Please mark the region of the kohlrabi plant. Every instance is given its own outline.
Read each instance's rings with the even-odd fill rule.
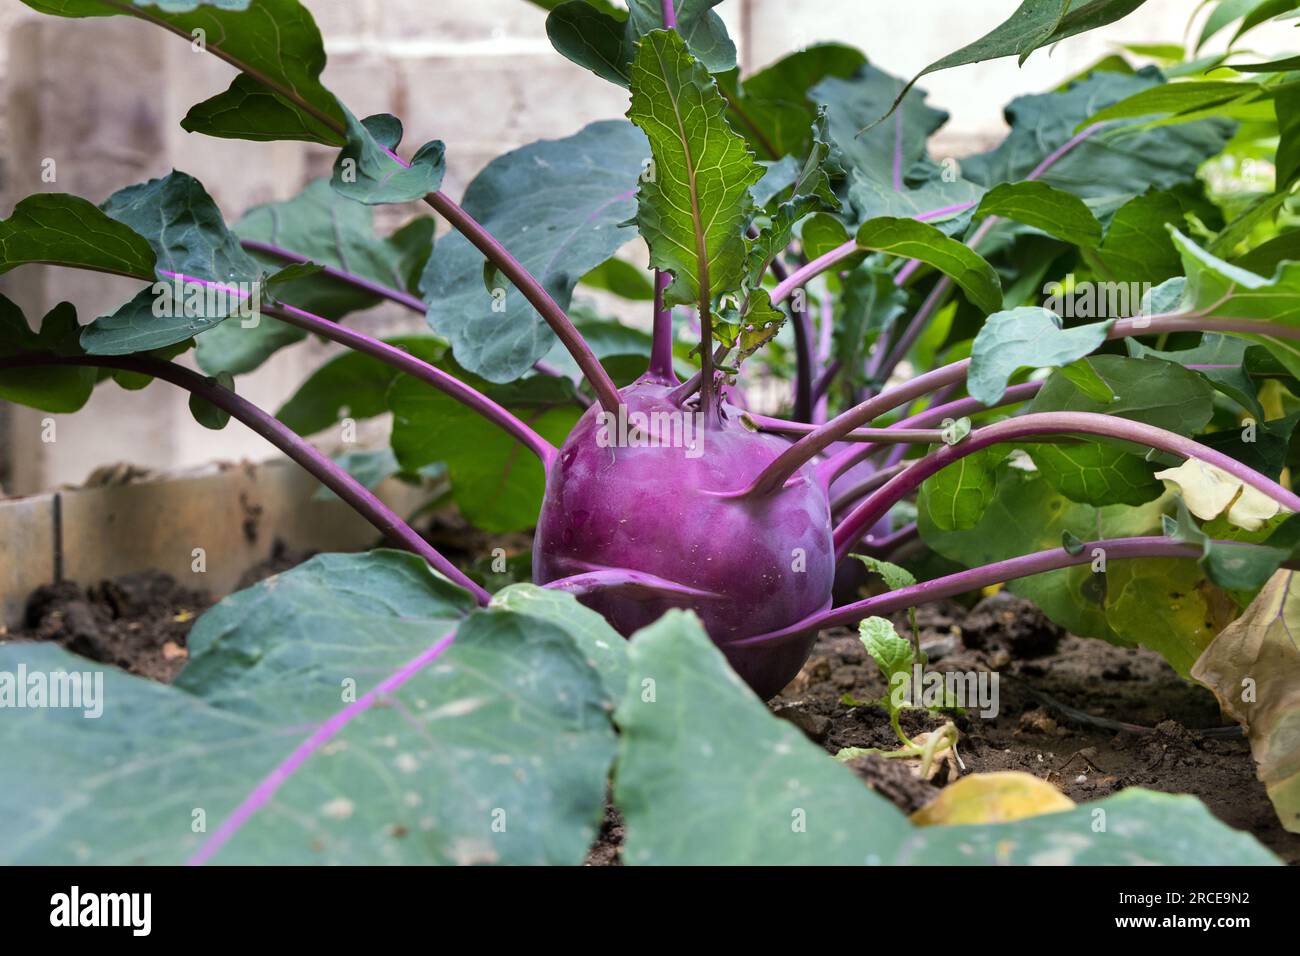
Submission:
[[[444,143],[405,149],[396,117],[356,117],[322,85],[322,37],[298,0],[24,0],[37,11],[64,17],[130,16],[202,47],[237,69],[232,83],[180,120],[190,134],[257,140],[300,140],[337,149],[332,176],[228,224],[200,182],[180,171],[91,200],[49,190],[20,200],[0,226],[0,272],[35,263],[137,278],[141,291],[118,309],[85,324],[63,303],[32,327],[11,301],[0,298],[0,399],[71,413],[107,380],[135,389],[156,378],[187,390],[200,425],[248,425],[373,523],[395,550],[324,556],[220,602],[190,633],[190,662],[173,687],[107,673],[100,720],[30,702],[43,676],[87,667],[52,645],[0,645],[12,707],[0,713],[6,783],[0,790],[0,857],[39,862],[581,862],[602,812],[611,769],[630,862],[1018,862],[1064,844],[1076,862],[1261,862],[1273,859],[1248,837],[1228,832],[1193,799],[1131,790],[1105,801],[1109,831],[1082,808],[1010,824],[919,829],[761,705],[799,673],[820,630],[870,621],[875,650],[924,659],[883,617],[1004,583],[1074,634],[1158,650],[1182,675],[1197,674],[1249,728],[1262,775],[1287,826],[1297,826],[1294,721],[1296,654],[1283,637],[1300,604],[1286,583],[1300,543],[1300,497],[1288,486],[1300,395],[1300,243],[1292,202],[1300,153],[1300,62],[1198,51],[1223,30],[1242,34],[1291,5],[1218,3],[1196,47],[1129,47],[1055,90],[1014,99],[1003,143],[962,159],[930,153],[929,139],[948,119],[920,90],[844,44],[818,44],[743,74],[714,0],[538,0],[557,51],[628,94],[627,115],[514,149],[487,164],[457,202],[443,192]],[[531,579],[489,594],[485,565],[457,567],[374,494],[379,479],[438,468],[465,518],[488,533],[535,529]],[[919,73],[1033,51],[1128,15],[1141,0],[1025,0],[999,28]],[[274,416],[237,394],[238,377],[307,335],[344,345]],[[333,461],[302,437],[391,411],[391,448]],[[379,340],[343,320],[383,302],[427,315],[430,333]],[[431,216],[376,236],[370,206],[420,202],[450,229],[435,242]],[[1269,706],[1236,701],[1238,679],[1266,655],[1277,682]],[[891,710],[906,756],[953,747],[953,724],[922,745],[904,736]],[[868,597],[860,554],[890,585]],[[199,372],[175,361],[192,347]]]

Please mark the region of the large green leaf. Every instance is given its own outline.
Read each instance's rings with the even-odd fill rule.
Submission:
[[[1140,195],[1152,188],[1166,189],[1193,179],[1200,164],[1222,150],[1233,130],[1232,122],[1214,119],[1150,129],[1132,128],[1098,130],[1058,158],[1038,177],[1042,182],[1084,198],[1113,200]],[[962,175],[986,187],[1022,180],[1075,137],[1077,127],[1097,111],[1138,91],[1160,85],[1164,78],[1152,67],[1135,73],[1096,72],[1060,91],[1019,97],[1006,106],[1005,114],[1012,128],[1006,139],[992,151],[961,160]]]
[[[84,406],[95,386],[98,376],[95,367],[52,366],[0,370],[0,399],[55,413],[73,413]],[[43,319],[37,334],[31,330],[21,310],[9,299],[0,294],[0,358],[29,354],[64,356],[82,354],[79,342],[80,329],[74,307],[66,301],[55,306]]]
[[[396,369],[374,357],[349,350],[321,365],[277,411],[277,417],[292,430],[303,435],[314,435],[334,426],[344,417],[361,420],[388,412],[388,390],[400,374]],[[437,364],[444,358],[446,344],[430,335],[389,337],[385,342],[431,364]]]
[[[1027,180],[1022,182],[999,184],[982,197],[976,213],[976,217],[999,216],[1032,226],[1068,243],[1092,249],[1102,241],[1102,226],[1090,209],[1079,197],[1039,181]]]
[[[551,11],[546,23],[547,34],[556,50],[572,61],[609,81],[625,87],[631,84],[631,66],[638,45],[646,34],[665,27],[662,0],[628,0],[628,11],[603,3],[581,0],[553,3],[541,3]],[[693,55],[712,73],[727,71],[736,68],[736,50],[721,19],[713,10],[723,0],[675,0],[676,29]]]
[[[390,114],[378,114],[359,120],[345,109],[347,125],[347,142],[336,159],[330,184],[333,188],[347,198],[369,205],[403,203],[417,200],[439,189],[445,172],[445,147],[441,141],[432,141],[420,147],[408,163],[399,162],[396,151],[403,135],[402,123]]]
[[[718,77],[719,85],[728,103],[728,118],[733,128],[745,135],[757,154],[771,160],[807,155],[812,147],[809,132],[819,105],[827,103],[813,89],[827,77],[851,78],[867,63],[864,55],[852,47],[827,43],[814,45],[790,54],[741,80],[738,70]]]
[[[671,273],[674,279],[665,294],[666,303],[699,305],[700,301],[739,287],[746,255],[743,233],[753,206],[750,189],[763,174],[744,138],[730,128],[725,116],[726,103],[705,67],[691,57],[682,39],[674,31],[655,31],[644,36],[633,64],[632,100],[628,116],[647,134],[654,161],[654,174],[643,178],[638,194],[638,226],[650,249],[651,265]]]
[[[102,206],[107,215],[142,236],[154,250],[158,275],[164,284],[171,286],[170,274],[223,284],[248,286],[261,280],[262,270],[243,250],[237,237],[226,227],[220,211],[199,181],[184,173],[174,171],[167,176],[125,188],[111,195]],[[91,354],[120,355],[160,348],[183,342],[225,320],[241,302],[229,295],[191,300],[189,288],[162,301],[153,285],[146,287],[113,314],[98,318],[83,331],[82,344]],[[159,309],[160,302],[171,307]]]
[[[1187,279],[1183,306],[1188,312],[1211,310],[1216,317],[1260,320],[1294,328],[1300,327],[1300,262],[1285,261],[1279,264],[1273,277],[1265,278],[1228,263],[1212,255],[1175,230],[1172,240],[1180,255]],[[1249,335],[1245,338],[1264,344],[1292,375],[1300,375],[1300,343],[1259,335]]]
[[[995,313],[1002,307],[1002,291],[1000,279],[990,264],[967,245],[945,235],[934,226],[908,218],[881,217],[866,221],[857,232],[856,241],[860,248],[924,262],[947,274],[966,293],[972,304],[985,313]]]
[[[948,169],[937,167],[927,156],[927,140],[948,120],[948,113],[927,106],[923,89],[910,90],[889,122],[862,129],[882,114],[903,86],[905,81],[867,64],[849,78],[833,76],[822,81],[808,94],[815,102],[828,106],[831,137],[836,147],[836,158],[848,172],[847,192],[856,213],[855,224],[877,216],[910,217],[953,206],[978,202],[983,188]],[[955,211],[936,217],[936,221],[958,215]]]
[[[1060,317],[1048,309],[1036,306],[1027,306],[991,314],[974,339],[968,376],[969,394],[987,406],[995,405],[1001,398],[1012,375],[1020,368],[1035,368],[1064,365],[1090,353],[1105,341],[1110,322],[1097,323],[1064,329]]]
[[[981,38],[933,62],[923,69],[912,82],[930,73],[963,65],[1015,55],[1021,64],[1037,49],[1121,19],[1141,6],[1144,0],[1024,0],[1011,16]]]
[[[1115,415],[1188,436],[1196,434],[1208,424],[1213,413],[1213,389],[1204,377],[1171,363],[1128,358],[1114,355],[1098,355],[1083,360],[1114,397],[1109,402],[1090,398],[1062,369],[1053,373],[1028,407],[1031,412],[1071,411]],[[1045,480],[1071,500],[1094,505],[1127,504],[1138,506],[1161,496],[1166,489],[1154,474],[1158,467],[1143,456],[1109,443],[1086,441],[1076,444],[1035,444],[1027,449]]]
[[[12,709],[0,726],[8,782],[0,791],[0,857],[7,863],[180,863],[190,856],[247,795],[305,739],[319,733],[300,767],[287,769],[282,783],[213,858],[218,863],[580,863],[595,833],[614,745],[604,684],[557,614],[545,620],[502,609],[476,612],[470,599],[408,553],[376,552],[365,555],[325,555],[226,599],[199,620],[189,638],[191,662],[171,688],[109,669],[103,675],[102,717],[87,721],[79,709]],[[104,671],[50,644],[11,644],[0,647],[0,667],[9,672]],[[456,640],[431,667],[416,659],[455,630]],[[383,683],[382,706],[345,708]]]
[[[338,146],[343,144],[344,112],[335,98],[319,81],[326,59],[320,33],[308,10],[296,0],[133,0],[23,0],[29,6],[43,13],[69,17],[132,16],[175,32],[243,71],[228,90],[194,107],[181,123],[186,130],[217,136],[259,140],[278,139],[308,140]]]
[[[626,693],[614,717],[621,731],[613,797],[627,825],[623,859],[630,864],[706,865],[1053,864],[1272,864],[1278,861],[1249,835],[1234,832],[1218,821],[1196,799],[1131,789],[1111,798],[1071,810],[1002,824],[913,827],[901,812],[813,744],[795,726],[774,716],[733,673],[693,616],[675,610],[633,637]]]
[[[561,307],[568,307],[574,286],[582,276],[607,259],[636,234],[627,222],[635,212],[634,191],[648,154],[645,137],[625,121],[596,122],[564,140],[542,140],[496,158],[470,183],[462,204],[466,211],[487,228],[544,286]],[[441,239],[420,280],[432,327],[451,341],[458,363],[491,381],[506,382],[518,377],[549,350],[556,338],[536,311],[508,281],[494,274],[497,287],[490,292],[484,285],[484,256],[458,232]]]
[[[472,525],[494,533],[531,529],[536,523],[545,487],[545,471],[535,454],[477,412],[421,382],[408,377],[398,377],[390,388],[388,402],[394,414],[392,445],[404,470],[415,471],[433,462],[445,462],[456,502]],[[470,376],[459,376],[510,410],[558,448],[580,416],[569,380],[537,375],[506,386],[494,386]]]
[[[432,251],[434,222],[431,217],[419,217],[385,239],[375,235],[370,207],[341,196],[325,179],[316,179],[292,199],[252,207],[233,228],[239,239],[268,244],[306,258],[315,264],[337,268],[372,283],[403,292],[409,292]],[[196,354],[200,367],[210,374],[225,372],[240,374],[253,370],[280,348],[304,339],[305,331],[263,315],[257,327],[245,328],[239,323],[222,323],[198,337]],[[352,312],[370,308],[382,301],[378,295],[352,283],[320,273],[276,285],[275,298],[334,321]],[[253,249],[248,254],[268,272],[285,266],[283,258]]]
[[[1010,582],[1008,589],[1033,601],[1055,622],[1077,635],[1103,638],[1121,646],[1147,646],[1160,653],[1183,674],[1225,622],[1226,595],[1210,583],[1194,559],[1147,559],[1108,562],[1104,572],[1093,572],[1092,562]],[[1168,495],[1140,506],[1116,505],[1099,508],[1073,502],[1053,489],[1042,476],[1004,464],[999,467],[997,490],[978,523],[972,528],[945,532],[933,521],[924,493],[918,504],[918,522],[924,542],[946,558],[974,567],[1040,550],[1060,548],[1065,531],[1079,540],[1161,534]]]
[[[128,224],[116,221],[87,200],[68,194],[44,193],[27,197],[16,204],[9,219],[0,221],[0,274],[24,264],[40,263],[86,269],[130,277],[153,279],[155,267],[155,254],[149,242]]]
[[[1172,193],[1153,191],[1130,200],[1117,210],[1109,222],[1104,240],[1091,259],[1106,280],[1113,282],[1155,284],[1182,273],[1179,258],[1170,238],[1169,226],[1182,227],[1185,219],[1183,206]],[[1132,311],[1137,312],[1137,303],[1132,303]]]

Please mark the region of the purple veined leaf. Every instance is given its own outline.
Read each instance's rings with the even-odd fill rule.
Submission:
[[[191,662],[170,688],[110,669],[99,672],[102,712],[94,721],[68,709],[26,709],[0,727],[16,786],[4,790],[1,851],[7,862],[191,863],[580,863],[594,837],[614,748],[608,692],[586,649],[593,627],[577,607],[540,606],[537,616],[504,608],[476,613],[468,596],[435,576],[414,556],[380,550],[366,555],[325,555],[226,599],[200,618],[190,635]],[[69,653],[46,643],[0,647],[7,669],[23,665],[31,672],[83,668]],[[180,779],[187,785],[184,808],[167,799]],[[50,806],[63,809],[58,822],[39,819]],[[90,819],[114,819],[113,827],[89,826]]]

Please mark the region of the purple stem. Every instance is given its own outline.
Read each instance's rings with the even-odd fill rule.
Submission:
[[[355,330],[285,303],[264,306],[262,311],[289,324],[321,336],[373,357],[436,388],[470,408],[505,431],[536,454],[545,467],[549,467],[558,453],[554,446],[502,406],[444,371],[394,346]],[[183,281],[219,289],[238,298],[247,299],[250,295],[240,288],[160,269],[160,274]]]
[[[407,292],[384,285],[335,267],[323,266],[322,270],[325,275],[405,307],[409,310],[423,315],[427,314],[427,304],[420,298]],[[246,249],[298,263],[315,262],[311,258],[285,248],[254,240],[241,240],[241,246]],[[539,359],[532,366],[539,374],[551,377],[566,377],[562,371]]]
[[[1178,434],[1139,422],[1102,414],[1078,412],[1049,412],[1032,414],[991,424],[974,431],[958,444],[943,447],[916,461],[851,512],[833,532],[837,556],[843,557],[865,531],[928,478],[949,464],[995,444],[1028,440],[1051,435],[1086,434],[1126,441],[1204,462],[1220,469],[1271,498],[1288,511],[1300,514],[1300,497],[1263,475],[1227,455]]]
[[[491,596],[423,539],[373,493],[317,449],[269,414],[242,397],[198,373],[166,361],[140,356],[82,356],[60,357],[24,355],[0,359],[0,369],[49,365],[74,365],[119,369],[148,375],[174,384],[222,409],[274,445],[341,498],[385,535],[421,557],[442,574],[471,593],[480,604],[487,605]]]
[[[677,28],[677,17],[674,5],[673,0],[662,0],[661,4],[664,27],[671,30]]]
[[[322,267],[322,274],[422,314],[427,313],[427,306],[419,297],[404,291],[392,288],[338,268],[326,265]],[[306,263],[315,261],[309,257],[273,244],[255,240],[241,240],[240,244],[245,249],[296,263]]]
[[[1032,181],[1038,179],[1061,159],[1075,148],[1104,127],[1104,123],[1094,123],[1079,132],[1043,159],[1025,179]]]
[[[776,492],[805,463],[853,431],[881,415],[950,382],[963,380],[971,360],[965,359],[923,374],[892,389],[886,390],[816,428],[784,451],[758,474],[750,486],[740,492],[732,493],[735,497],[756,497]]]
[[[632,596],[643,596],[648,599],[677,598],[685,602],[719,600],[724,596],[714,592],[694,588],[650,574],[627,569],[600,569],[550,581],[544,587],[569,593],[578,596],[595,593],[606,593],[612,590],[622,591]]]
[[[805,299],[804,308],[795,308],[793,300],[790,305],[796,355],[796,376],[794,386],[793,420],[797,422],[810,422],[812,417],[814,380],[813,331],[812,324]],[[773,262],[773,271],[779,280],[778,264]]]
[[[831,503],[831,510],[832,516],[841,513],[871,491],[875,490],[903,471],[905,466],[901,463],[880,469],[833,499]]]
[[[903,443],[913,443],[929,444],[942,441],[942,431],[930,429],[909,429],[895,426],[887,428],[866,428],[856,429],[845,436],[844,441],[886,444]],[[810,433],[820,426],[807,423],[793,422],[778,418],[752,413],[746,413],[745,417],[758,427],[760,431],[776,434],[795,436],[802,436]]]
[[[506,250],[504,246],[471,216],[442,192],[434,192],[424,197],[426,203],[438,212],[507,277],[548,324],[569,352],[587,379],[603,409],[616,414],[620,399],[616,386],[569,318],[535,277]]]
[[[1200,558],[1204,553],[1203,545],[1180,542],[1166,537],[1148,536],[1094,541],[1085,543],[1080,554],[1071,554],[1062,548],[1050,549],[997,562],[912,585],[813,615],[787,628],[739,640],[727,646],[776,645],[825,628],[850,625],[870,616],[883,616],[924,603],[958,595],[994,584],[1095,561],[1094,549],[1103,548],[1107,560],[1157,557]]]
[[[1009,386],[996,406],[987,406],[975,399],[969,397],[930,407],[891,426],[895,428],[922,428],[942,423],[946,418],[954,420],[996,407],[1026,401],[1036,395],[1044,383],[1038,381]],[[873,447],[863,446],[848,449],[823,461],[818,467],[818,479],[827,486],[842,474],[877,450]]]
[[[201,866],[208,862],[256,812],[266,805],[283,784],[314,754],[356,717],[376,704],[382,697],[392,694],[441,655],[454,641],[456,631],[452,631],[394,672],[371,690],[326,720],[263,779],[255,787],[186,862],[186,866]]]
[[[673,327],[672,308],[663,304],[665,292],[672,280],[670,274],[656,270],[655,275],[654,310],[654,321],[650,359],[647,371],[651,378],[664,384],[675,385],[679,383],[673,364]],[[668,4],[672,0],[664,0]]]

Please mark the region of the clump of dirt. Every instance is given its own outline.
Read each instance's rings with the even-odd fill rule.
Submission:
[[[158,570],[126,574],[86,588],[69,580],[39,587],[29,596],[23,627],[6,635],[0,629],[0,641],[52,641],[81,656],[163,683],[170,683],[188,661],[187,637],[195,619],[214,603],[208,592],[183,587],[171,576]],[[247,587],[273,574],[294,567],[311,555],[289,551],[277,540],[269,557],[243,574],[236,589]]]
[[[1211,691],[1182,678],[1156,653],[1065,635],[1028,602],[1001,593],[969,610],[952,603],[917,609],[919,634],[931,668],[940,671],[984,671],[998,678],[996,715],[983,716],[973,708],[956,715],[907,710],[900,721],[908,735],[937,728],[951,718],[962,734],[958,749],[966,773],[1022,769],[1051,783],[1076,802],[1094,801],[1129,786],[1196,795],[1228,826],[1250,832],[1288,863],[1300,863],[1300,836],[1284,831],[1256,773],[1247,742],[1236,726],[1227,726]],[[769,706],[832,754],[846,747],[896,749],[899,745],[883,708],[874,704],[886,695],[886,684],[854,631],[838,629],[823,633],[801,673]],[[928,781],[918,788],[898,776],[909,760],[853,761],[865,782],[909,813],[938,792]],[[909,633],[906,613],[893,619],[901,635]]]
[[[30,597],[26,613],[26,627],[7,637],[16,641],[52,641],[81,656],[161,682],[171,682],[188,659],[187,636],[193,619],[212,603],[206,592],[183,589],[171,576],[154,570],[124,575],[88,588],[66,581],[38,588]]]

